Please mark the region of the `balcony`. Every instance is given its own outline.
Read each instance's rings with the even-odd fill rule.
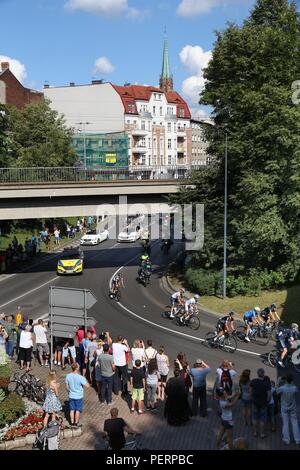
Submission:
[[[177,149],[177,153],[186,153],[186,147],[184,146],[178,146]]]
[[[153,119],[152,118],[152,114],[148,111],[140,111],[140,113],[139,114],[141,118]]]
[[[179,127],[178,129],[177,127],[177,137],[180,138],[185,138],[186,136],[186,128]]]
[[[138,144],[133,147],[132,148],[132,153],[136,153],[143,154],[147,153],[147,147],[144,145]]]
[[[135,128],[137,129],[132,129],[131,134],[132,132],[132,136],[143,136],[147,135],[149,131],[145,129],[139,129]]]
[[[176,114],[166,114],[165,116],[165,120],[172,120],[176,121],[177,119],[177,118]]]

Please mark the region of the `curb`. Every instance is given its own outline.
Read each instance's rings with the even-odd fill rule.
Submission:
[[[34,434],[29,434],[23,438],[19,438],[1,443],[0,444],[0,451],[3,450],[8,450],[25,447],[25,446],[29,445],[33,445],[36,439],[36,435]],[[82,435],[82,429],[80,428],[78,429],[66,429],[62,431],[61,432],[59,440],[79,437]]]

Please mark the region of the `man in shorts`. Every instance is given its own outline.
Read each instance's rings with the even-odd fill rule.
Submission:
[[[76,428],[80,427],[79,422],[81,414],[83,410],[84,388],[88,388],[89,385],[85,377],[80,374],[80,367],[78,363],[73,363],[71,367],[72,367],[72,372],[67,375],[65,381],[69,396],[70,422],[71,426]]]
[[[64,370],[66,367],[66,363],[68,363],[70,357],[71,363],[72,364],[76,362],[76,349],[74,343],[74,339],[67,339],[63,347],[62,354],[62,369]]]
[[[135,362],[135,367],[133,367],[130,378],[130,384],[132,388],[132,403],[130,412],[133,413],[135,410],[135,406],[136,400],[138,403],[138,413],[139,415],[143,413],[142,404],[144,399],[145,387],[146,389],[145,373],[142,367],[141,369],[141,362],[138,358]]]
[[[38,319],[38,324],[34,326],[33,331],[35,335],[36,341],[36,348],[38,357],[40,361],[41,366],[49,367],[49,347],[46,334],[47,333],[47,329],[44,325],[44,323],[42,319]],[[45,361],[44,363],[44,359],[45,357]]]

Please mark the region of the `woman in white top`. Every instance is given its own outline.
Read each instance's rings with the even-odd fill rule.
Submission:
[[[26,325],[25,330],[21,331],[19,347],[19,351],[20,367],[22,370],[24,367],[24,362],[26,362],[26,369],[27,373],[30,369],[32,352],[33,344],[31,329],[31,325]]]
[[[100,356],[103,352],[103,341],[101,340],[99,340],[98,347],[94,353],[95,363],[95,378],[98,394],[98,396],[100,396],[101,388],[101,368],[98,360]]]
[[[142,367],[145,371],[146,359],[144,342],[141,340],[135,340],[133,344],[133,346],[131,350],[132,360],[132,364],[135,364],[136,359],[141,361],[141,369]]]
[[[221,413],[221,428],[218,435],[217,440],[217,449],[219,449],[223,438],[226,433],[228,446],[229,450],[233,450],[233,427],[234,425],[232,417],[232,408],[236,402],[239,398],[242,393],[238,392],[233,395],[229,395],[222,387],[218,387],[216,391],[220,401],[219,401]]]
[[[156,356],[157,365],[158,367],[158,371],[160,375],[159,384],[159,398],[164,401],[165,395],[165,389],[166,385],[167,377],[169,373],[169,360],[168,356],[164,353],[164,346],[160,346],[158,352]]]

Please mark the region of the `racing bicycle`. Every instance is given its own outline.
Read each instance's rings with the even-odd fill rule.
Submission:
[[[170,318],[171,310],[171,306],[166,306],[162,314],[163,318],[166,318],[174,321],[177,326],[186,326],[192,329],[193,330],[198,330],[200,327],[200,320],[198,316],[199,313],[197,307],[194,307],[192,312],[186,320],[185,318],[182,322],[180,319],[185,313],[184,305],[180,305],[175,308],[174,318]]]
[[[293,351],[289,351],[283,360],[283,363],[285,367],[293,367],[296,371],[296,372],[300,373],[300,348],[297,348],[299,349]],[[277,364],[280,360],[281,355],[281,351],[278,349],[274,350],[272,350],[268,355],[268,362],[270,366],[274,368],[277,367],[281,367]]]
[[[252,341],[257,344],[261,346],[265,346],[269,343],[270,337],[269,333],[268,332],[263,325],[259,324],[255,325],[250,326],[249,337],[250,341]],[[237,327],[235,336],[239,341],[244,342],[245,342],[246,334],[246,325],[242,325]]]
[[[226,333],[222,337],[218,336],[218,331],[213,331],[215,332],[208,332],[205,337],[205,344],[212,348],[219,348],[229,353],[233,353],[236,351],[237,347],[237,342],[234,334],[232,333]]]

